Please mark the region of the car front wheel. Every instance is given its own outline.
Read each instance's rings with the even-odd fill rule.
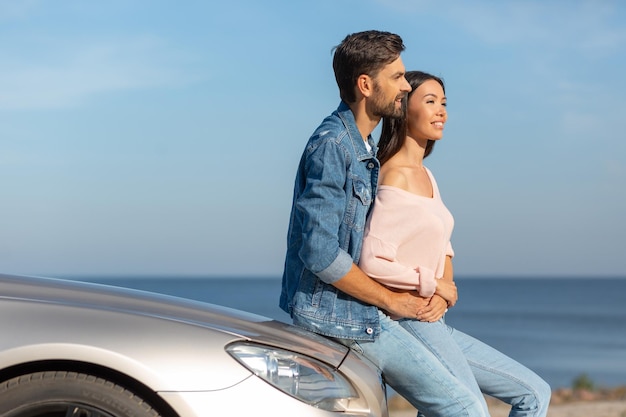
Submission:
[[[122,387],[107,380],[86,374],[70,372],[38,372],[17,377],[4,382],[0,383],[0,416],[5,417],[126,417],[134,416],[143,417],[159,417],[158,413],[140,397]]]

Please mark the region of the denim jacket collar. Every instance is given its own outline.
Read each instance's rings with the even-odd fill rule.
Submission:
[[[349,137],[352,142],[356,155],[359,161],[363,161],[372,158],[376,153],[377,148],[370,134],[367,138],[367,140],[373,150],[369,152],[360,132],[358,129],[354,115],[347,103],[342,100],[337,110],[337,113],[345,126]]]

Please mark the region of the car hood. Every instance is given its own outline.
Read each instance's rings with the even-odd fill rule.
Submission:
[[[321,336],[291,325],[265,317],[217,305],[160,294],[100,284],[49,278],[0,275],[0,298],[21,299],[36,302],[58,304],[147,316],[176,321],[216,330],[233,335],[235,337],[273,346],[284,348],[312,356],[338,367],[349,351],[346,347]]]

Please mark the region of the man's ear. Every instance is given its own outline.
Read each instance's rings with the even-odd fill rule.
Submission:
[[[374,88],[373,84],[373,80],[370,76],[365,74],[361,74],[357,79],[356,87],[360,93],[363,97],[370,97],[373,93]]]

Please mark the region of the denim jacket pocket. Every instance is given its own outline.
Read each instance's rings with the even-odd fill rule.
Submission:
[[[372,193],[365,181],[359,178],[355,178],[353,181],[353,190],[354,194],[360,201],[364,205],[368,207],[371,205],[372,199]]]
[[[369,208],[373,201],[371,189],[363,179],[359,178],[352,178],[352,196],[349,201],[346,213],[345,223],[352,229],[356,231],[361,231],[364,229],[365,221]]]

